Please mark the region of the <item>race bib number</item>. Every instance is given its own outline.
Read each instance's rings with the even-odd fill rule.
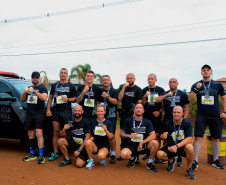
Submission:
[[[131,141],[135,142],[139,142],[143,141],[143,134],[136,134],[138,135],[134,138],[131,138]]]
[[[176,142],[176,137],[179,142],[180,139],[180,141],[184,139],[185,138],[184,134],[184,130],[179,130],[179,134],[177,138],[177,132],[173,132],[171,136],[172,136],[174,142]]]
[[[63,95],[59,96],[55,99],[57,100],[57,104],[60,104],[67,103],[67,101],[63,101],[62,98],[62,96],[66,96],[67,98],[67,95]]]
[[[83,139],[81,138],[73,137],[73,139],[75,142],[76,143],[82,145],[83,141]]]
[[[158,94],[154,94],[153,99],[153,103],[155,103],[155,101],[158,96]],[[148,98],[148,102],[151,102],[151,95],[149,95]]]
[[[102,127],[96,126],[95,129],[94,135],[105,136],[106,134]]]
[[[214,96],[209,96],[209,98],[205,98],[205,96],[202,96],[201,103],[204,105],[214,105]]]
[[[87,99],[87,97],[84,101],[84,106],[90,107],[94,107],[94,99]]]
[[[37,96],[33,95],[34,96],[28,95],[27,99],[27,103],[33,104],[37,104],[37,100],[38,100]]]

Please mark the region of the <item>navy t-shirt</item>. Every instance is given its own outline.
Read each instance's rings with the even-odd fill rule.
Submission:
[[[105,100],[107,104],[106,108],[106,112],[105,117],[106,118],[110,120],[112,119],[116,119],[117,115],[116,113],[117,109],[117,105],[114,105],[109,102],[108,99],[104,100],[105,99],[101,96],[103,92],[104,92],[108,93],[110,97],[116,99],[117,101],[118,97],[118,94],[117,90],[111,87],[109,90],[109,93],[108,90],[102,89],[100,89],[100,98],[99,96],[100,104],[106,105],[105,104]]]
[[[178,89],[175,93],[173,93],[173,95],[169,97],[166,97],[163,102],[165,106],[165,111],[164,120],[168,120],[173,119],[173,115],[172,112],[174,107],[171,106],[171,103],[172,97],[175,96],[175,101],[176,106],[178,105],[182,107],[187,104],[189,104],[188,97],[188,95],[184,92]],[[161,94],[161,96],[166,94],[170,92],[170,90],[167,91]],[[175,95],[175,94],[176,92],[176,96]]]
[[[143,134],[143,140],[144,140],[148,137],[150,132],[154,131],[153,125],[152,125],[151,121],[145,118],[142,119],[142,125],[141,123],[141,125],[140,124],[141,122],[141,121],[136,121],[135,119],[135,128],[137,128],[138,126],[140,130],[139,134]],[[134,120],[134,117],[129,117],[131,118],[127,118],[124,123],[121,129],[127,134],[135,133],[133,124]],[[127,144],[135,146],[138,146],[139,144],[139,142],[135,142],[130,139],[132,138],[127,138]],[[139,125],[141,126],[139,127],[139,126]]]
[[[202,83],[202,86],[199,90],[197,94],[197,114],[203,115],[218,116],[220,115],[219,102],[219,95],[222,96],[224,96],[225,95],[224,88],[222,84],[213,80],[211,80],[209,92],[210,99],[205,99],[205,89],[203,83],[203,80],[198,81],[201,83]],[[197,81],[196,83],[192,85],[191,89],[191,93],[197,85],[198,82]],[[208,88],[209,82],[204,82],[207,90]]]
[[[60,96],[65,95],[69,98],[76,97],[76,90],[74,85],[70,82],[68,82],[64,84],[62,84],[58,81],[59,82],[54,83],[51,88],[50,94],[53,95],[54,95],[54,105],[52,109],[53,112],[62,111],[71,111],[71,102],[67,101],[68,102],[63,102],[61,98],[60,100]]]
[[[103,131],[100,131],[100,128],[97,127],[101,127],[102,129],[102,127],[97,125],[99,124],[96,119],[94,120],[92,120],[91,123],[92,134],[94,138],[94,141],[98,148],[104,148],[102,147],[110,148],[110,145],[108,141],[108,136],[107,138],[106,132],[104,136]],[[112,123],[109,120],[105,119],[106,120],[102,123],[107,126],[107,130],[111,133],[113,133]],[[96,133],[95,131],[96,128]]]
[[[99,97],[100,89],[97,85],[93,84],[91,88],[90,86],[89,89],[85,94],[82,100],[82,101],[78,104],[82,106],[84,111],[83,116],[83,117],[90,118],[96,118],[94,117],[95,113],[96,101],[99,101]],[[86,85],[79,85],[78,89],[77,90],[77,97],[81,94],[85,86]],[[88,95],[90,95],[90,99],[91,103],[86,103],[88,99]]]
[[[179,143],[183,140],[188,137],[193,137],[193,135],[192,126],[190,121],[186,119],[183,119],[180,126],[176,124],[174,128],[174,124],[173,120],[169,120],[164,123],[162,132],[168,132],[167,140],[167,144],[168,146],[172,146],[176,144],[175,142]],[[178,132],[178,128],[179,130],[179,135]],[[177,137],[177,142],[176,140]]]
[[[147,96],[146,101],[146,102],[144,106],[145,111],[143,115],[146,118],[150,120],[153,120],[151,119],[155,118],[153,114],[151,114],[155,111],[159,111],[162,107],[162,103],[157,104],[156,102],[155,104],[155,99],[161,95],[161,94],[165,92],[166,91],[162,88],[158,86],[157,86],[154,88],[149,88],[149,86],[148,86],[143,89],[143,96],[145,95],[147,91],[150,91],[153,96],[153,104],[150,100],[149,101]]]
[[[27,99],[27,107],[28,105],[27,112],[25,112],[29,115],[36,114],[44,114],[45,112],[45,107],[44,109],[45,103],[45,101],[40,100],[36,95],[29,92],[28,91],[26,95]],[[38,85],[37,87],[31,86],[29,86],[35,88],[33,89],[40,93],[44,93],[48,94],[48,89],[47,91],[46,87],[42,84]]]
[[[143,94],[141,88],[135,85],[134,87],[126,87],[124,92],[124,96],[122,100],[122,108],[128,111],[128,110],[131,111],[134,107],[134,106],[138,100],[142,100],[143,96]],[[120,86],[119,90],[119,94],[121,91],[123,86]]]

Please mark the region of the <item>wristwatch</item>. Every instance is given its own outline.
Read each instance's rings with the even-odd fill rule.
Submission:
[[[69,103],[70,99],[70,98],[67,99]]]
[[[108,99],[110,96],[109,95],[105,98]]]
[[[78,148],[78,152],[81,152],[80,148],[79,150]]]
[[[33,94],[37,93],[36,92],[36,90],[33,90]]]

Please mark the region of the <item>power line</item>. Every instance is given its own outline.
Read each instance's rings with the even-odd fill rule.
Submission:
[[[47,18],[47,17],[58,16],[67,14],[76,13],[87,11],[103,8],[112,7],[112,6],[116,6],[124,4],[132,3],[140,1],[143,1],[141,0],[122,0],[124,1],[120,1],[104,4],[104,3],[100,5],[92,6],[84,8],[70,10],[66,11],[51,13],[46,13],[48,14],[34,16],[18,18],[11,19],[7,19],[0,21],[0,25],[2,23],[8,23],[24,21],[36,19]]]
[[[151,47],[160,46],[173,45],[186,44],[195,43],[206,42],[215,41],[226,40],[226,38],[216,38],[214,39],[199,40],[189,41],[182,41],[178,42],[164,43],[157,44],[145,45],[127,46],[120,47],[106,48],[102,48],[90,49],[84,50],[66,51],[58,52],[40,53],[29,53],[25,54],[7,55],[0,55],[0,57],[18,56],[40,55],[55,54],[75,53],[81,52],[85,52],[102,51],[111,50],[128,49],[136,48]]]

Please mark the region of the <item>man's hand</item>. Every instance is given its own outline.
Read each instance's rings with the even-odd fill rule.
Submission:
[[[153,113],[154,117],[158,117],[160,114],[160,112],[158,111],[154,111]]]
[[[82,93],[84,94],[89,90],[89,86],[86,85],[83,90]]]
[[[176,147],[178,146],[174,145],[170,147],[168,147],[168,150],[173,153],[176,153],[178,148]]]
[[[202,83],[198,82],[196,88],[199,89],[202,87]]]
[[[138,146],[137,151],[139,152],[143,150],[141,141]]]
[[[64,96],[60,96],[62,97],[62,101],[67,102],[68,100],[67,96],[63,95]]]
[[[28,90],[30,93],[33,93],[34,90],[33,87],[29,87]]]
[[[64,130],[68,130],[70,127],[70,125],[69,124],[65,124],[64,126]]]
[[[74,153],[74,156],[77,157],[78,157],[78,156],[80,153],[77,149]]]
[[[165,140],[167,139],[168,133],[169,132],[164,132],[162,135],[162,139]]]
[[[221,113],[220,116],[221,119],[226,119],[226,113]]]
[[[137,135],[137,133],[131,133],[131,135],[129,136],[131,139],[136,137]]]
[[[150,94],[150,91],[146,91],[145,95],[147,98]]]
[[[168,97],[173,95],[173,93],[171,91],[166,94],[167,96]]]
[[[103,98],[107,98],[108,94],[105,92],[103,92],[102,95]]]
[[[102,127],[105,132],[106,132],[107,128],[107,126],[103,124]]]
[[[124,85],[125,88],[129,86],[129,83],[127,81]]]
[[[52,115],[52,112],[49,110],[46,111],[46,116],[49,117],[53,116]]]

